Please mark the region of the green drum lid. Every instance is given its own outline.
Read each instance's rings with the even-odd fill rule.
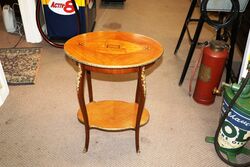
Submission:
[[[246,98],[238,97],[238,100],[237,98],[235,105],[234,103],[234,107],[238,108],[241,111],[250,116],[250,98]],[[228,104],[229,103],[230,103],[233,98],[235,95],[234,91],[229,87],[225,87],[224,93],[224,97]]]

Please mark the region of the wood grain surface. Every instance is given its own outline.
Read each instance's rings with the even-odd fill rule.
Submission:
[[[92,102],[86,105],[89,121],[90,128],[94,128],[111,131],[117,131],[122,130],[133,129],[135,128],[138,105],[139,104],[133,103],[129,103],[121,101],[109,100],[104,100],[106,101]],[[149,118],[149,114],[148,110],[144,108],[140,124],[141,126],[146,124],[148,122]],[[80,122],[84,123],[83,116],[81,111],[79,108],[77,115],[78,118]]]
[[[111,69],[120,68],[131,68],[151,64],[161,57],[163,53],[163,49],[159,42],[148,37],[142,35],[125,32],[91,32],[75,36],[67,41],[64,46],[64,50],[67,56],[78,62],[89,66],[103,68],[113,68]]]

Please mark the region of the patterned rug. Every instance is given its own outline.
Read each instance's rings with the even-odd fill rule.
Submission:
[[[36,75],[37,72],[39,67],[40,55],[40,48],[2,48],[4,49],[0,49],[0,58],[1,64],[2,64],[6,79],[9,85],[10,84],[16,85],[23,84],[33,84],[35,83]]]

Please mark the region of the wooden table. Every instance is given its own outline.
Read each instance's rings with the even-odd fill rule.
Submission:
[[[152,65],[155,61],[159,59],[163,53],[163,49],[158,42],[148,37],[142,35],[124,32],[90,32],[92,33],[81,34],[70,39],[65,43],[64,48],[66,55],[77,62],[78,62],[79,68],[77,88],[77,92],[80,108],[77,114],[78,120],[85,125],[85,153],[88,149],[89,143],[89,131],[93,128],[108,131],[112,131],[135,130],[136,147],[136,151],[139,152],[139,132],[140,126],[145,125],[149,119],[149,114],[148,110],[144,108],[146,92],[145,69]],[[93,101],[93,96],[91,78],[91,72],[95,72],[111,74],[123,74],[135,72],[138,72],[138,77],[135,101],[134,103],[113,100],[97,101],[99,102]],[[86,75],[90,102],[91,103],[85,104],[84,93],[84,79]]]

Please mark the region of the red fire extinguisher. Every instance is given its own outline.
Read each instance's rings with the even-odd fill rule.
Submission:
[[[228,57],[228,48],[227,44],[223,41],[216,40],[212,40],[203,50],[203,55],[199,71],[198,77],[195,88],[193,96],[193,99],[198,103],[207,105],[212,104],[215,100],[215,95],[213,94],[213,90],[219,86],[223,72],[227,57]]]

